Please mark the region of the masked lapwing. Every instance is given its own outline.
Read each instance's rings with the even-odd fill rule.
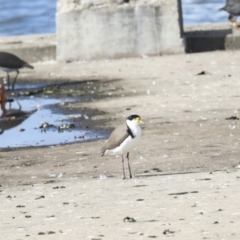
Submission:
[[[102,148],[101,152],[103,157],[105,154],[112,155],[121,155],[122,159],[123,180],[124,178],[125,180],[124,159],[125,154],[128,161],[129,176],[132,178],[132,175],[129,160],[129,154],[137,145],[138,144],[141,137],[142,132],[141,128],[139,124],[143,123],[139,115],[137,115],[133,114],[128,117],[126,121],[126,124],[118,126],[111,134],[109,138],[106,142]]]
[[[29,64],[15,55],[7,52],[0,52],[0,69],[1,69],[7,73],[7,77],[8,91],[10,88],[10,78],[9,73],[15,71],[16,73],[16,75],[13,81],[12,86],[12,90],[14,90],[15,83],[19,73],[19,69],[24,68],[24,67],[27,68],[33,69],[34,67]]]

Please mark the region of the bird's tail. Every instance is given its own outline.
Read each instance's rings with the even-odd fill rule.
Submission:
[[[219,11],[225,10],[226,12],[226,6],[225,6],[221,8],[220,7]]]
[[[24,64],[24,67],[34,69],[34,67],[28,63],[26,61]]]

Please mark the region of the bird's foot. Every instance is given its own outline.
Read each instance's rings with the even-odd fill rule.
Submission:
[[[240,24],[236,21],[234,21],[233,24],[233,28],[239,28],[240,26]]]

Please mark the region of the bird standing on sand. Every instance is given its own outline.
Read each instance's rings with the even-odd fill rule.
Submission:
[[[7,73],[7,77],[8,91],[10,88],[10,79],[9,72],[16,71],[17,74],[16,75],[13,81],[12,86],[12,90],[14,90],[15,83],[19,73],[19,69],[24,68],[24,67],[33,69],[34,67],[29,64],[16,56],[10,53],[4,52],[0,52],[0,69],[1,69]]]
[[[239,26],[236,20],[238,18],[236,17],[240,15],[240,0],[226,0],[226,5],[222,8],[219,10],[224,10],[228,12],[230,14],[228,18],[230,22],[231,21],[233,23],[233,27],[239,27]]]
[[[138,143],[141,137],[142,130],[139,124],[142,123],[140,116],[138,115],[133,114],[128,117],[125,125],[121,125],[116,128],[111,134],[109,138],[102,148],[101,152],[103,157],[105,155],[103,154],[115,155],[120,154],[122,158],[123,179],[125,179],[124,160],[124,156],[126,153],[126,157],[128,161],[129,176],[132,178],[131,167],[130,169],[129,158],[129,152],[134,149],[134,148]]]

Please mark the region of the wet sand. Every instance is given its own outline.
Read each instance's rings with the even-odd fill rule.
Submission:
[[[18,81],[30,79],[51,81],[80,80],[97,80],[88,86],[93,96],[87,101],[66,106],[78,113],[88,112],[93,127],[111,129],[125,121],[126,117],[132,113],[138,113],[144,121],[142,138],[139,147],[129,155],[134,178],[122,181],[121,158],[108,156],[101,158],[99,153],[104,140],[61,146],[4,151],[0,151],[0,172],[1,176],[0,189],[1,207],[0,232],[3,239],[114,239],[162,239],[166,237],[179,240],[192,239],[238,239],[240,234],[239,207],[239,189],[240,173],[236,167],[239,163],[239,142],[240,138],[239,127],[240,70],[238,65],[240,61],[240,51],[231,51],[159,57],[144,57],[140,59],[124,59],[112,61],[81,62],[68,64],[44,63],[35,64],[34,72],[23,70]]]

